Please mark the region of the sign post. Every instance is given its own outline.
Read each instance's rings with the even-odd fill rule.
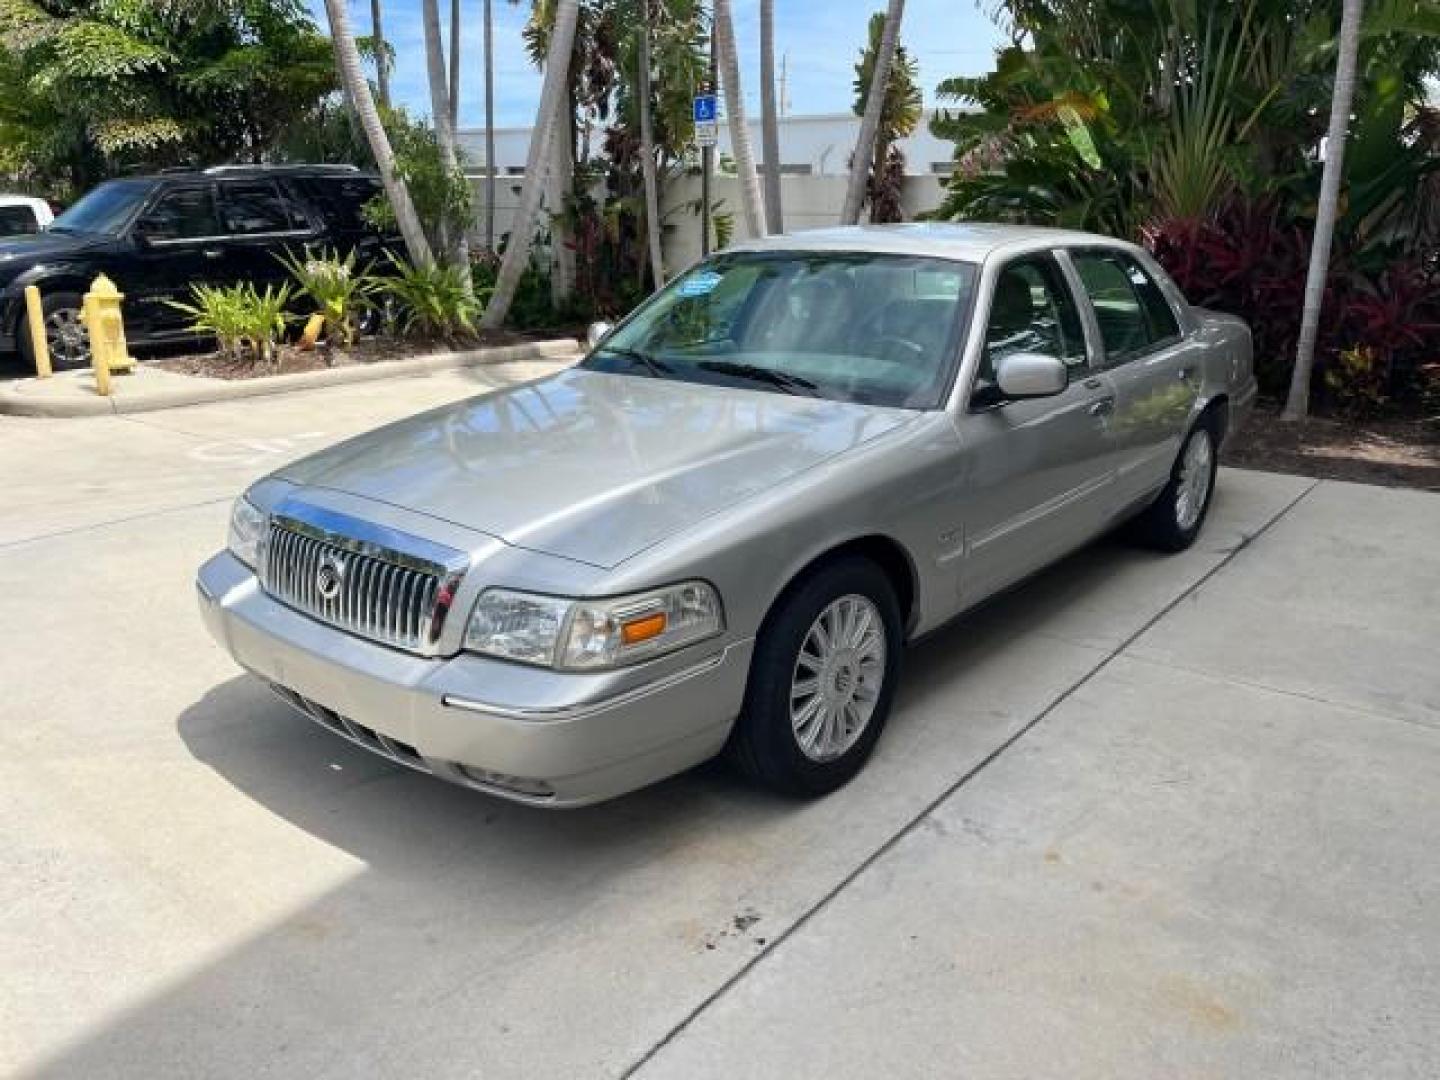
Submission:
[[[718,141],[718,99],[711,84],[703,84],[693,100],[693,115],[696,142],[702,149],[702,206],[701,223],[702,229],[701,246],[702,256],[708,256],[711,251],[711,178],[713,170],[714,148]]]

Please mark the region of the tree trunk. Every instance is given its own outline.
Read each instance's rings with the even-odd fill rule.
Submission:
[[[374,157],[388,198],[391,204],[411,262],[418,266],[430,267],[435,261],[404,180],[396,174],[394,154],[369,89],[349,18],[348,0],[324,0],[341,82],[354,113],[357,117]]]
[[[761,0],[760,13],[762,103],[762,141],[766,171],[764,177],[764,194],[767,228],[772,233],[784,232],[782,201],[781,162],[776,91],[774,25],[774,0]]]
[[[552,257],[551,288],[552,303],[557,310],[563,310],[573,296],[576,277],[575,255],[568,214],[575,173],[573,119],[574,107],[568,92],[560,98],[558,114],[554,118],[556,129],[552,139],[546,201],[551,215],[551,235]]]
[[[449,100],[450,108],[449,119],[452,132],[458,129],[458,121],[460,86],[461,40],[461,21],[460,0],[451,0],[450,11]]]
[[[1303,420],[1308,414],[1316,343],[1339,201],[1348,126],[1356,79],[1358,43],[1363,0],[1344,0],[1337,66],[1316,222],[1305,292],[1302,322],[1297,347],[1296,359],[1283,416],[1287,420]]]
[[[841,225],[856,225],[859,221],[869,183],[872,162],[875,156],[875,146],[883,113],[904,10],[904,0],[889,0],[884,30],[874,66],[864,114],[856,147],[850,163],[850,175],[841,220]]]
[[[496,249],[495,238],[495,204],[497,188],[495,161],[494,84],[493,10],[492,0],[484,0],[484,45],[485,114],[486,207],[485,212],[485,240],[487,252],[493,255]]]
[[[641,0],[641,15],[638,45],[638,87],[640,111],[641,160],[645,192],[645,213],[651,264],[656,288],[664,287],[665,279],[661,231],[661,210],[653,128],[650,43],[651,25],[650,0]]]
[[[452,108],[447,79],[446,63],[441,36],[438,0],[422,0],[422,15],[433,120],[442,166],[453,175],[459,172],[454,129],[451,122]],[[473,287],[469,271],[469,258],[466,222],[454,223],[443,219],[439,224],[448,264],[460,274],[465,291],[473,296]]]
[[[391,106],[388,50],[383,33],[382,0],[371,0],[372,38],[376,52],[377,84],[380,104],[388,110]]]
[[[504,325],[521,277],[528,263],[543,197],[551,140],[556,137],[557,121],[563,102],[568,100],[569,70],[574,44],[578,14],[578,0],[557,0],[555,23],[549,45],[541,99],[537,113],[537,120],[527,159],[526,173],[520,203],[492,298],[482,317],[481,329],[497,329]],[[343,3],[343,0],[327,0],[327,3]]]
[[[749,234],[754,237],[766,236],[763,203],[745,111],[730,0],[715,0],[714,26],[720,57],[722,81],[734,155],[737,168],[742,209]]]

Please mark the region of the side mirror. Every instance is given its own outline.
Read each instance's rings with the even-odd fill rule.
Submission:
[[[150,248],[152,242],[149,233],[138,227],[131,232],[131,238],[134,245],[137,249],[144,250]]]
[[[996,379],[1000,392],[1006,399],[1015,400],[1050,397],[1063,393],[1068,386],[1069,374],[1064,362],[1058,357],[1036,353],[1016,352],[1002,358],[997,368]]]
[[[613,325],[603,321],[598,321],[590,325],[587,332],[587,346],[592,349],[596,348],[600,343],[613,329]]]

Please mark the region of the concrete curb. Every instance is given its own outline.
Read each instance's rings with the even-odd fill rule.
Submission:
[[[77,386],[75,397],[37,397],[33,392],[45,384],[34,377],[0,385],[0,414],[44,418],[76,418],[141,412],[415,376],[470,367],[531,361],[554,361],[578,356],[581,348],[575,339],[564,339],[439,353],[413,358],[236,381],[194,378],[195,385],[157,387],[125,393],[125,376],[118,376],[112,381],[119,392],[107,398],[97,395],[90,386]]]

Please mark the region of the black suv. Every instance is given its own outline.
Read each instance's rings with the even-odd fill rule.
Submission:
[[[24,287],[34,283],[41,289],[52,361],[57,369],[88,364],[88,344],[79,322],[80,299],[98,273],[107,274],[123,293],[127,340],[140,345],[190,338],[186,317],[165,302],[189,299],[192,283],[222,285],[251,280],[260,288],[288,277],[276,255],[303,252],[306,247],[358,250],[362,262],[376,257],[396,239],[378,234],[365,223],[361,207],[382,190],[378,179],[348,166],[226,166],[115,180],[100,184],[63,213],[41,235],[0,239],[0,352],[18,351],[33,365],[29,335],[24,332]]]

